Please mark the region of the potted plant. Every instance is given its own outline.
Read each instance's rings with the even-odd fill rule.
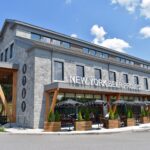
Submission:
[[[48,122],[44,122],[44,129],[45,131],[56,132],[61,130],[61,129],[60,114],[57,112],[53,113],[51,110],[48,117]]]
[[[111,110],[110,108],[109,115],[109,119],[108,119],[106,124],[106,128],[119,128],[120,126],[120,121],[118,119],[118,113],[117,112],[113,112],[112,108]]]
[[[127,126],[135,126],[135,119],[133,117],[133,113],[131,109],[128,109],[127,112]]]
[[[92,128],[92,121],[90,121],[90,118],[89,113],[87,110],[85,113],[85,118],[83,119],[81,111],[79,111],[78,115],[78,119],[75,121],[74,125],[74,129],[78,131],[82,131],[89,130]]]
[[[141,123],[149,123],[148,111],[146,111],[143,107],[141,110]]]

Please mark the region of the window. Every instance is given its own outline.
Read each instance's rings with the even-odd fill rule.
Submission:
[[[108,54],[104,53],[103,54],[103,58],[108,58]]]
[[[61,45],[61,41],[54,39],[52,39],[52,44],[59,46]]]
[[[134,65],[134,62],[132,61],[129,62],[131,63],[129,64]]]
[[[121,63],[125,63],[127,61],[123,58],[121,58]]]
[[[116,81],[116,73],[112,71],[109,71],[109,80],[112,81]]]
[[[3,61],[3,53],[1,53],[1,55],[0,60]]]
[[[31,39],[35,40],[39,40],[37,41],[41,40],[41,35],[33,33],[31,33]]]
[[[130,64],[130,61],[128,60],[126,60],[126,64]]]
[[[77,72],[77,76],[84,77],[85,76],[84,71],[84,66],[77,65],[76,67],[77,71],[76,69]]]
[[[89,50],[89,54],[95,56],[96,52],[95,50]]]
[[[54,80],[64,80],[64,63],[63,62],[55,61],[54,62]]]
[[[13,56],[14,43],[13,42],[10,46],[10,58],[14,57]]]
[[[103,56],[102,52],[97,51],[96,54],[96,56],[100,57],[104,57]]]
[[[139,84],[139,80],[138,76],[134,76],[134,83],[138,85]]]
[[[99,69],[95,69],[95,78],[97,79],[101,79],[101,70]]]
[[[146,78],[144,78],[144,87],[147,91],[148,89],[148,79]]]
[[[41,41],[47,43],[51,43],[51,39],[47,37],[41,37]]]
[[[62,42],[62,44],[61,45],[65,48],[70,48],[70,43],[66,42]]]
[[[89,53],[89,49],[87,48],[83,48],[83,53],[89,54],[87,53]]]
[[[5,63],[7,60],[8,48],[5,50]]]
[[[121,58],[120,57],[116,57],[116,59],[119,63],[121,60]]]
[[[128,83],[128,75],[127,74],[123,74],[123,79],[124,83]]]

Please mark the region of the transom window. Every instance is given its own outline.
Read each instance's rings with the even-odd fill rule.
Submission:
[[[76,65],[77,76],[84,77],[85,75],[84,70],[84,66],[78,65]]]
[[[8,47],[5,51],[5,62],[7,62],[8,49]]]
[[[31,39],[36,40],[41,40],[41,35],[35,33],[31,33]]]
[[[54,62],[54,80],[59,80],[63,81],[64,79],[64,63],[63,62],[55,61]]]

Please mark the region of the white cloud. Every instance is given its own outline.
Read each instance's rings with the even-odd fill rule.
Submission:
[[[149,18],[150,20],[150,0],[142,0],[140,7],[141,5],[141,15],[145,17],[145,18]]]
[[[119,4],[121,6],[127,8],[125,9],[131,13],[135,12],[136,9],[140,2],[140,0],[111,0],[112,2],[112,4]]]
[[[121,39],[115,38],[111,38],[113,39],[107,39],[105,40],[101,43],[99,44],[102,46],[110,48],[120,52],[124,52],[125,54],[125,50],[124,49],[126,48],[130,48],[129,42],[128,44],[126,41],[125,41]]]
[[[98,43],[104,40],[105,38],[103,37],[107,34],[102,26],[98,26],[97,24],[95,25],[93,25],[91,29],[91,34],[95,36],[95,39],[93,41],[94,43]]]
[[[76,34],[71,34],[71,37],[76,38],[79,36]]]
[[[66,5],[67,4],[71,4],[72,2],[72,0],[65,0]]]
[[[105,47],[110,48],[117,51],[121,52],[125,52],[124,48],[125,49],[126,48],[130,48],[129,42],[128,44],[126,41],[125,41],[121,39],[116,38],[108,39],[105,38],[106,32],[102,26],[94,25],[93,25],[91,29],[91,34],[95,36],[95,37],[92,42],[95,44],[100,45]]]
[[[146,26],[148,27],[143,27],[140,31],[139,33],[144,37],[142,38],[150,38],[150,26]]]

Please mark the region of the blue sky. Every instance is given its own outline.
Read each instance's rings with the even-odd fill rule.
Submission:
[[[25,0],[13,0],[11,4],[9,0],[1,0],[0,19],[0,26],[1,28],[6,18],[19,20],[50,29],[59,32],[101,45],[112,48],[119,51],[124,52],[150,61],[150,0],[87,0]]]

